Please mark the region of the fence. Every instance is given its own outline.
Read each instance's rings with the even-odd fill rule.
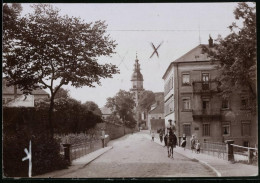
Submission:
[[[222,159],[227,160],[227,152],[226,145],[225,143],[217,142],[213,142],[207,141],[209,142],[204,142],[200,143],[200,153],[202,153],[217,157]],[[188,141],[186,147],[186,148],[191,149],[190,141]],[[179,137],[179,142],[181,142],[181,137]],[[196,148],[196,143],[195,146]]]
[[[205,142],[201,143],[201,153],[205,153],[209,155],[215,156],[219,158],[227,160],[227,152],[226,145],[225,143],[217,142]]]
[[[75,144],[71,145],[71,160],[74,160],[81,157],[94,151],[98,149],[102,148],[102,141],[100,140],[96,140],[96,141],[84,143]]]
[[[239,145],[231,144],[232,148],[233,146],[234,161],[237,162],[244,162],[250,164],[257,164],[258,162],[258,149],[256,148],[240,146]]]
[[[103,147],[103,143],[102,140],[94,140],[96,141],[84,142],[73,144],[62,144],[63,146],[60,153],[64,155],[65,159],[66,159],[70,162],[85,155],[95,151]],[[104,147],[108,145],[107,144],[109,141],[109,136],[107,136],[104,140]]]

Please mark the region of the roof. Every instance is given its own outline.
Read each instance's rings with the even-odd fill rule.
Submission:
[[[150,111],[149,110],[149,114],[153,114],[164,113],[164,93],[162,92],[158,92],[154,93],[155,95],[155,100],[156,102],[152,105],[155,105],[155,108]]]
[[[13,85],[9,86],[6,86],[6,81],[7,80],[3,79],[2,88],[2,94],[5,94],[14,95],[14,87]],[[48,95],[49,97],[49,94],[45,91],[42,89],[36,89],[34,90],[33,90],[31,94],[34,95]],[[23,91],[18,88],[17,89],[17,93],[18,95],[22,95],[23,93]]]
[[[112,114],[112,111],[108,108],[104,106],[105,107],[103,107],[100,109],[102,113],[102,115],[107,115]]]
[[[156,106],[153,110],[149,111],[149,114],[157,114],[164,113],[164,103],[162,101],[159,103],[160,104]]]
[[[163,80],[170,69],[171,69],[173,65],[179,63],[196,62],[206,62],[210,61],[210,58],[209,58],[207,53],[203,51],[203,47],[208,47],[208,45],[204,44],[199,44],[199,45],[189,51],[177,59],[172,62],[171,62],[163,76],[162,78]]]
[[[134,71],[131,78],[131,81],[143,81],[143,76],[140,71],[140,64],[137,62],[140,61],[136,58],[134,66]]]
[[[205,45],[201,44],[197,46],[179,58],[172,62],[176,63],[179,62],[177,63],[186,62],[195,62],[208,61],[206,62],[210,61],[210,58],[209,58],[207,53],[202,51],[204,46],[208,47],[208,45]]]

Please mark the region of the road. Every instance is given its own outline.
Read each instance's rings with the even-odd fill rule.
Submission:
[[[193,161],[175,152],[174,153],[174,158],[172,159],[167,157],[167,148],[160,145],[146,138],[140,133],[133,134],[127,135],[119,139],[111,141],[108,145],[112,145],[113,149],[110,150],[83,168],[76,171],[62,176],[61,178],[104,178],[133,177],[216,177],[215,173],[205,166],[195,161]]]

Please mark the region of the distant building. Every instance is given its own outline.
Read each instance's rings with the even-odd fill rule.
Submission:
[[[210,37],[209,41],[209,45],[199,45],[171,63],[163,76],[165,87],[165,96],[164,100],[165,104],[165,116],[166,122],[170,119],[176,122],[177,132],[177,136],[182,136],[184,133],[189,139],[193,135],[202,142],[207,141],[223,142],[224,140],[231,139],[235,141],[235,144],[247,146],[253,146],[257,144],[258,132],[257,120],[255,115],[253,115],[248,107],[248,99],[247,90],[235,91],[229,99],[223,99],[220,95],[219,97],[218,82],[215,80],[219,73],[216,68],[218,61],[212,62],[208,56],[203,50],[205,46],[213,50],[213,41]]]
[[[102,114],[102,119],[106,120],[108,116],[110,116],[112,113],[112,111],[108,108],[104,106],[105,107],[103,107],[100,109]]]
[[[154,130],[161,129],[165,128],[164,113],[164,93],[162,92],[157,92],[159,93],[155,93],[155,101],[156,101],[151,107],[151,109],[148,114],[148,129],[150,130]]]
[[[14,100],[15,96],[15,87],[13,86],[7,86],[7,82],[4,78],[2,81],[2,104],[5,105]],[[33,95],[34,100],[41,98],[49,98],[49,94],[45,91],[41,89],[37,89],[32,91],[31,95]],[[19,89],[17,87],[16,92],[17,98],[22,96],[23,94],[23,92]]]
[[[137,107],[139,103],[141,94],[142,94],[142,91],[144,91],[143,86],[143,75],[141,74],[139,61],[136,55],[136,58],[134,66],[134,71],[131,78],[132,86],[133,87],[129,90],[134,94],[135,106],[136,107]],[[136,113],[137,126],[138,126],[140,122],[142,117],[141,116],[141,112],[137,111],[137,110],[135,107]]]

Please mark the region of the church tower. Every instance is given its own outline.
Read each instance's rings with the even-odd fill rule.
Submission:
[[[129,90],[134,93],[134,98],[136,105],[137,107],[140,99],[141,91],[145,90],[143,88],[143,76],[140,71],[140,64],[137,62],[139,61],[137,57],[137,56],[136,54],[136,58],[134,66],[134,71],[131,78],[132,86],[133,87]]]

